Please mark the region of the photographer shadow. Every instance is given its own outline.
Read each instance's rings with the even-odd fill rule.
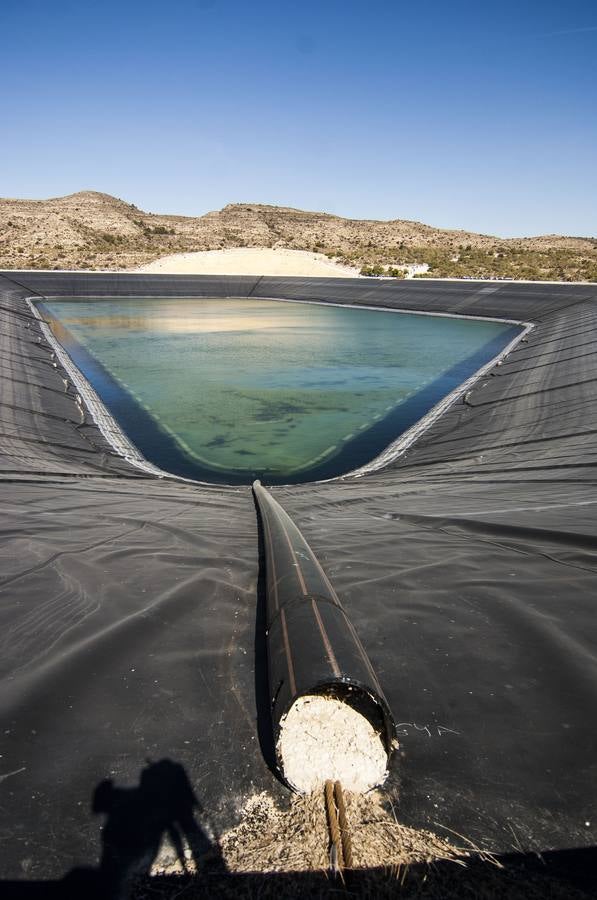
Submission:
[[[102,851],[99,870],[73,873],[75,881],[83,877],[87,882],[92,881],[102,897],[117,900],[128,896],[133,882],[149,876],[165,841],[169,842],[174,855],[168,861],[168,865],[185,874],[226,872],[217,836],[213,838],[197,823],[196,814],[201,808],[183,766],[166,758],[156,762],[151,762],[142,770],[138,787],[117,787],[110,778],[100,782],[93,793],[92,812],[107,816],[102,831]]]

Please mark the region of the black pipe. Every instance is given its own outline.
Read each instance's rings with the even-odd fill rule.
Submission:
[[[334,696],[349,704],[367,718],[380,735],[389,758],[396,745],[395,722],[376,675],[356,632],[326,574],[299,529],[259,481],[254,481],[253,490],[261,524],[265,554],[266,578],[266,628],[271,715],[279,770],[284,775],[277,745],[282,720],[299,696],[318,694]]]

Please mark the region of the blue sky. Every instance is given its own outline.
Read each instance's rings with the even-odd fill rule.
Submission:
[[[231,202],[264,202],[366,218],[404,218],[508,236],[547,233],[597,235],[597,6],[596,2],[438,2],[417,3],[339,0],[224,2],[220,0],[111,1],[1,0],[2,53],[0,57],[0,196],[44,198],[90,188],[114,194],[150,211],[198,215]]]

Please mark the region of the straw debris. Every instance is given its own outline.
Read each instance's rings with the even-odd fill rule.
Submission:
[[[132,896],[137,900],[172,900],[181,896],[193,900],[207,897],[219,900],[287,900],[337,900],[338,896],[358,896],[371,900],[399,896],[407,900],[460,900],[463,896],[482,900],[545,900],[587,900],[585,892],[540,872],[504,867],[497,858],[466,841],[467,848],[459,847],[431,832],[402,826],[387,809],[382,792],[373,792],[367,795],[344,793],[353,848],[354,867],[335,879],[330,873],[329,837],[322,790],[310,795],[294,795],[286,808],[278,807],[267,793],[256,794],[246,802],[240,823],[220,837],[221,866],[213,868],[208,860],[199,860],[198,871],[189,858],[184,871],[180,863],[169,865],[161,852],[152,869],[152,877],[138,882]]]
[[[293,871],[302,872],[324,870],[329,867],[329,838],[323,792],[307,795],[293,795],[287,808],[279,808],[267,793],[261,793],[249,799],[245,805],[240,823],[220,837],[220,848],[224,862],[229,872],[251,872],[276,873]],[[345,793],[346,810],[351,832],[355,868],[369,868],[383,866],[400,866],[419,862],[460,857],[467,852],[430,832],[407,827],[398,823],[384,808],[380,792],[366,794]],[[168,863],[162,852],[153,867],[152,874],[178,874],[183,871],[178,862]]]

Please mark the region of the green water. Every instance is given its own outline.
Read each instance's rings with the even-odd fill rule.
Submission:
[[[518,329],[498,323],[253,299],[100,299],[45,302],[44,308],[56,333],[128,434],[146,456],[171,472],[222,481],[250,481],[256,474],[272,481],[304,480],[338,470],[347,471],[371,459],[442,396],[500,350]]]

